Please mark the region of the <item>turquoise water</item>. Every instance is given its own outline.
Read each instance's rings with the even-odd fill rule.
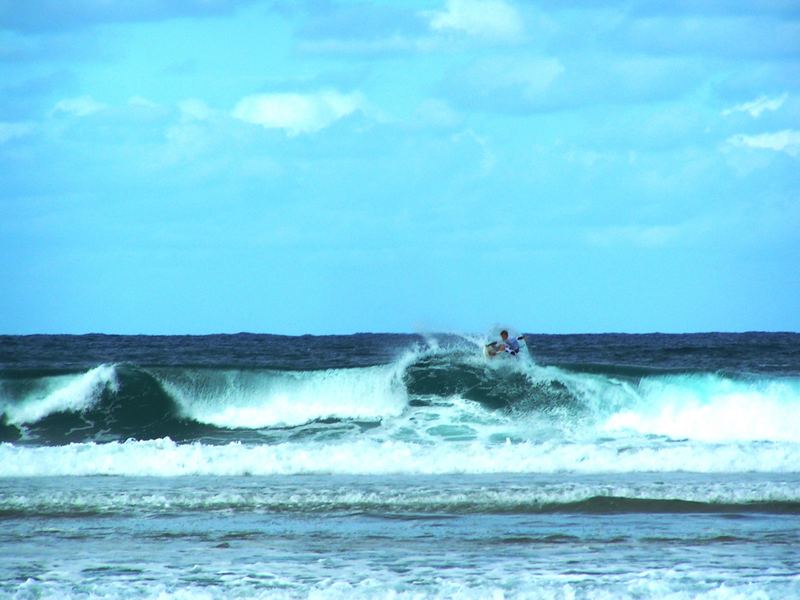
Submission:
[[[14,479],[3,481],[0,594],[10,597],[82,598],[303,598],[307,597],[494,598],[791,598],[800,596],[800,506],[795,500],[750,504],[737,496],[782,498],[797,493],[799,476],[661,474],[616,477],[563,475],[423,476],[113,477]],[[675,501],[677,497],[718,497],[726,502]],[[624,491],[631,497],[649,498],[636,503],[606,494]]]
[[[0,353],[0,523],[0,597],[22,598],[800,598],[800,336],[790,334],[692,335],[688,336],[531,336],[529,355],[506,362],[486,361],[477,338],[398,336],[147,338],[102,336],[3,338]]]

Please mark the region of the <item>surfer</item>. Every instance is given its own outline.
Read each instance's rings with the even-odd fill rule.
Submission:
[[[517,356],[520,350],[519,340],[525,339],[523,335],[515,338],[511,337],[510,338],[507,330],[502,330],[500,333],[501,342],[492,342],[486,346],[488,356],[492,357],[499,353],[504,352],[512,356]]]

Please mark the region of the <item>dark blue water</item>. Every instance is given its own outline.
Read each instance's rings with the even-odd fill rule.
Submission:
[[[521,357],[486,359],[478,336],[438,335],[275,336],[246,334],[210,336],[0,336],[0,596],[26,598],[434,597],[577,598],[800,598],[800,591],[800,334],[750,334],[528,336]]]

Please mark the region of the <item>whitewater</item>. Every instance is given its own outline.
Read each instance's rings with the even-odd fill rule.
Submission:
[[[5,526],[0,539],[0,594],[9,597],[193,598],[262,597],[691,598],[800,597],[800,563],[792,550],[800,539],[800,334],[749,334],[528,336],[520,357],[486,359],[481,347],[489,338],[475,335],[233,336],[0,336],[0,516]]]

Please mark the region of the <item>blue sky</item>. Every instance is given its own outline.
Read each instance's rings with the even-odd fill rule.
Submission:
[[[0,0],[0,333],[134,333],[432,331],[482,332],[498,323],[529,332],[800,330],[800,4],[789,0],[597,1],[424,0],[410,2],[322,0]]]

